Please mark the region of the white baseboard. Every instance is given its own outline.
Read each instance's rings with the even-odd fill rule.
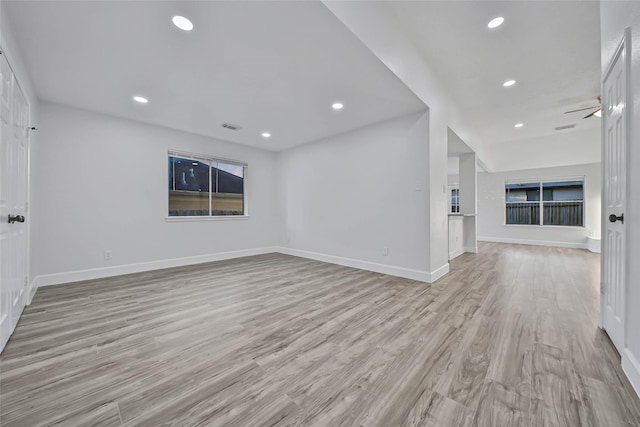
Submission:
[[[277,252],[275,247],[260,248],[218,253],[148,262],[74,271],[36,276],[33,281],[33,293],[39,287],[95,279],[167,268],[211,262],[256,255]]]
[[[431,283],[448,273],[449,269],[448,263],[432,272],[411,269],[347,258],[282,247],[265,247],[263,248],[251,249],[155,261],[65,272],[61,273],[48,274],[36,276],[31,283],[27,292],[27,303],[30,303],[38,287],[96,279],[155,270],[237,258],[277,252],[360,269]]]
[[[507,243],[520,244],[542,246],[564,247],[571,248],[583,249],[587,249],[586,243],[564,242],[554,241],[538,240],[516,239],[512,238],[494,237],[478,237],[477,241],[492,242]]]
[[[472,247],[468,246],[470,247],[465,247],[463,248],[464,252],[469,253],[478,253],[478,247],[476,246]]]
[[[622,354],[622,368],[627,376],[635,391],[640,398],[640,363],[638,360],[628,348],[625,348]]]
[[[452,252],[449,252],[449,260],[452,260],[461,255],[465,252],[464,248],[461,248]]]
[[[449,263],[446,263],[446,264],[436,269],[429,273],[430,279],[427,283],[432,283],[436,281],[447,274],[449,271],[450,267]]]
[[[375,272],[385,274],[431,283],[446,274],[449,270],[449,263],[431,272],[412,269],[348,258],[325,254],[283,247],[278,247],[277,252],[289,255],[301,257],[334,264]]]

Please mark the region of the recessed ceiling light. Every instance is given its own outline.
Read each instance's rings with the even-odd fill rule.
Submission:
[[[515,128],[519,128],[523,127],[523,123],[518,123],[514,125]]]
[[[264,132],[260,135],[262,135],[262,137],[266,138],[270,138],[271,136],[271,134],[267,132]]]
[[[139,103],[143,103],[144,104],[148,103],[148,99],[144,97],[140,96],[135,96],[134,95],[133,100]]]
[[[487,26],[491,29],[497,28],[499,26],[504,22],[504,18],[502,17],[496,17],[489,22]]]
[[[509,81],[505,81],[503,84],[504,87],[508,87],[512,86],[517,82],[514,80],[507,80]]]
[[[180,29],[186,31],[191,31],[194,27],[192,22],[188,19],[182,16],[174,16],[172,19],[173,24]]]
[[[339,110],[343,109],[344,105],[342,103],[338,102],[332,104],[332,108],[335,110]]]

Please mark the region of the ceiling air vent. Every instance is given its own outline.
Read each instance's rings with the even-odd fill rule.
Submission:
[[[240,126],[231,124],[229,123],[223,123],[222,126],[224,128],[235,131],[242,129]]]
[[[568,129],[574,128],[575,126],[575,124],[568,124],[570,125],[565,125],[557,127],[555,127],[555,130],[558,131]]]

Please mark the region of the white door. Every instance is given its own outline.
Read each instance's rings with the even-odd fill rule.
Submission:
[[[2,157],[0,163],[0,351],[3,349],[17,323],[26,301],[27,267],[27,235],[25,222],[27,206],[28,117],[29,113],[28,104],[6,60],[5,55],[0,55],[1,80],[0,107],[0,152]]]
[[[626,203],[627,122],[626,88],[628,54],[626,50],[626,42],[624,42],[617,51],[603,79],[603,101],[602,106],[603,128],[603,207],[602,290],[602,325],[620,352],[625,348],[625,309],[626,301],[625,278],[625,230],[624,215]]]

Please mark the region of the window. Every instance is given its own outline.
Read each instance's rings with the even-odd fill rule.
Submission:
[[[540,225],[540,182],[535,183],[517,183],[505,185],[506,219],[506,224],[521,224]]]
[[[543,225],[557,225],[580,226],[584,226],[584,183],[582,179],[578,181],[570,181],[546,182],[542,184],[543,194]]]
[[[459,198],[459,188],[451,188],[450,191],[451,196],[450,201],[450,213],[459,213],[460,211]]]
[[[246,173],[246,165],[241,163],[213,158],[202,155],[190,155],[179,153],[169,152],[168,159],[169,176],[168,187],[169,198],[168,215],[172,217],[182,217],[241,216],[245,215],[245,201],[244,180]]]
[[[505,189],[506,224],[537,225],[584,226],[584,179],[574,179],[576,180],[543,181],[512,183],[506,182]]]

